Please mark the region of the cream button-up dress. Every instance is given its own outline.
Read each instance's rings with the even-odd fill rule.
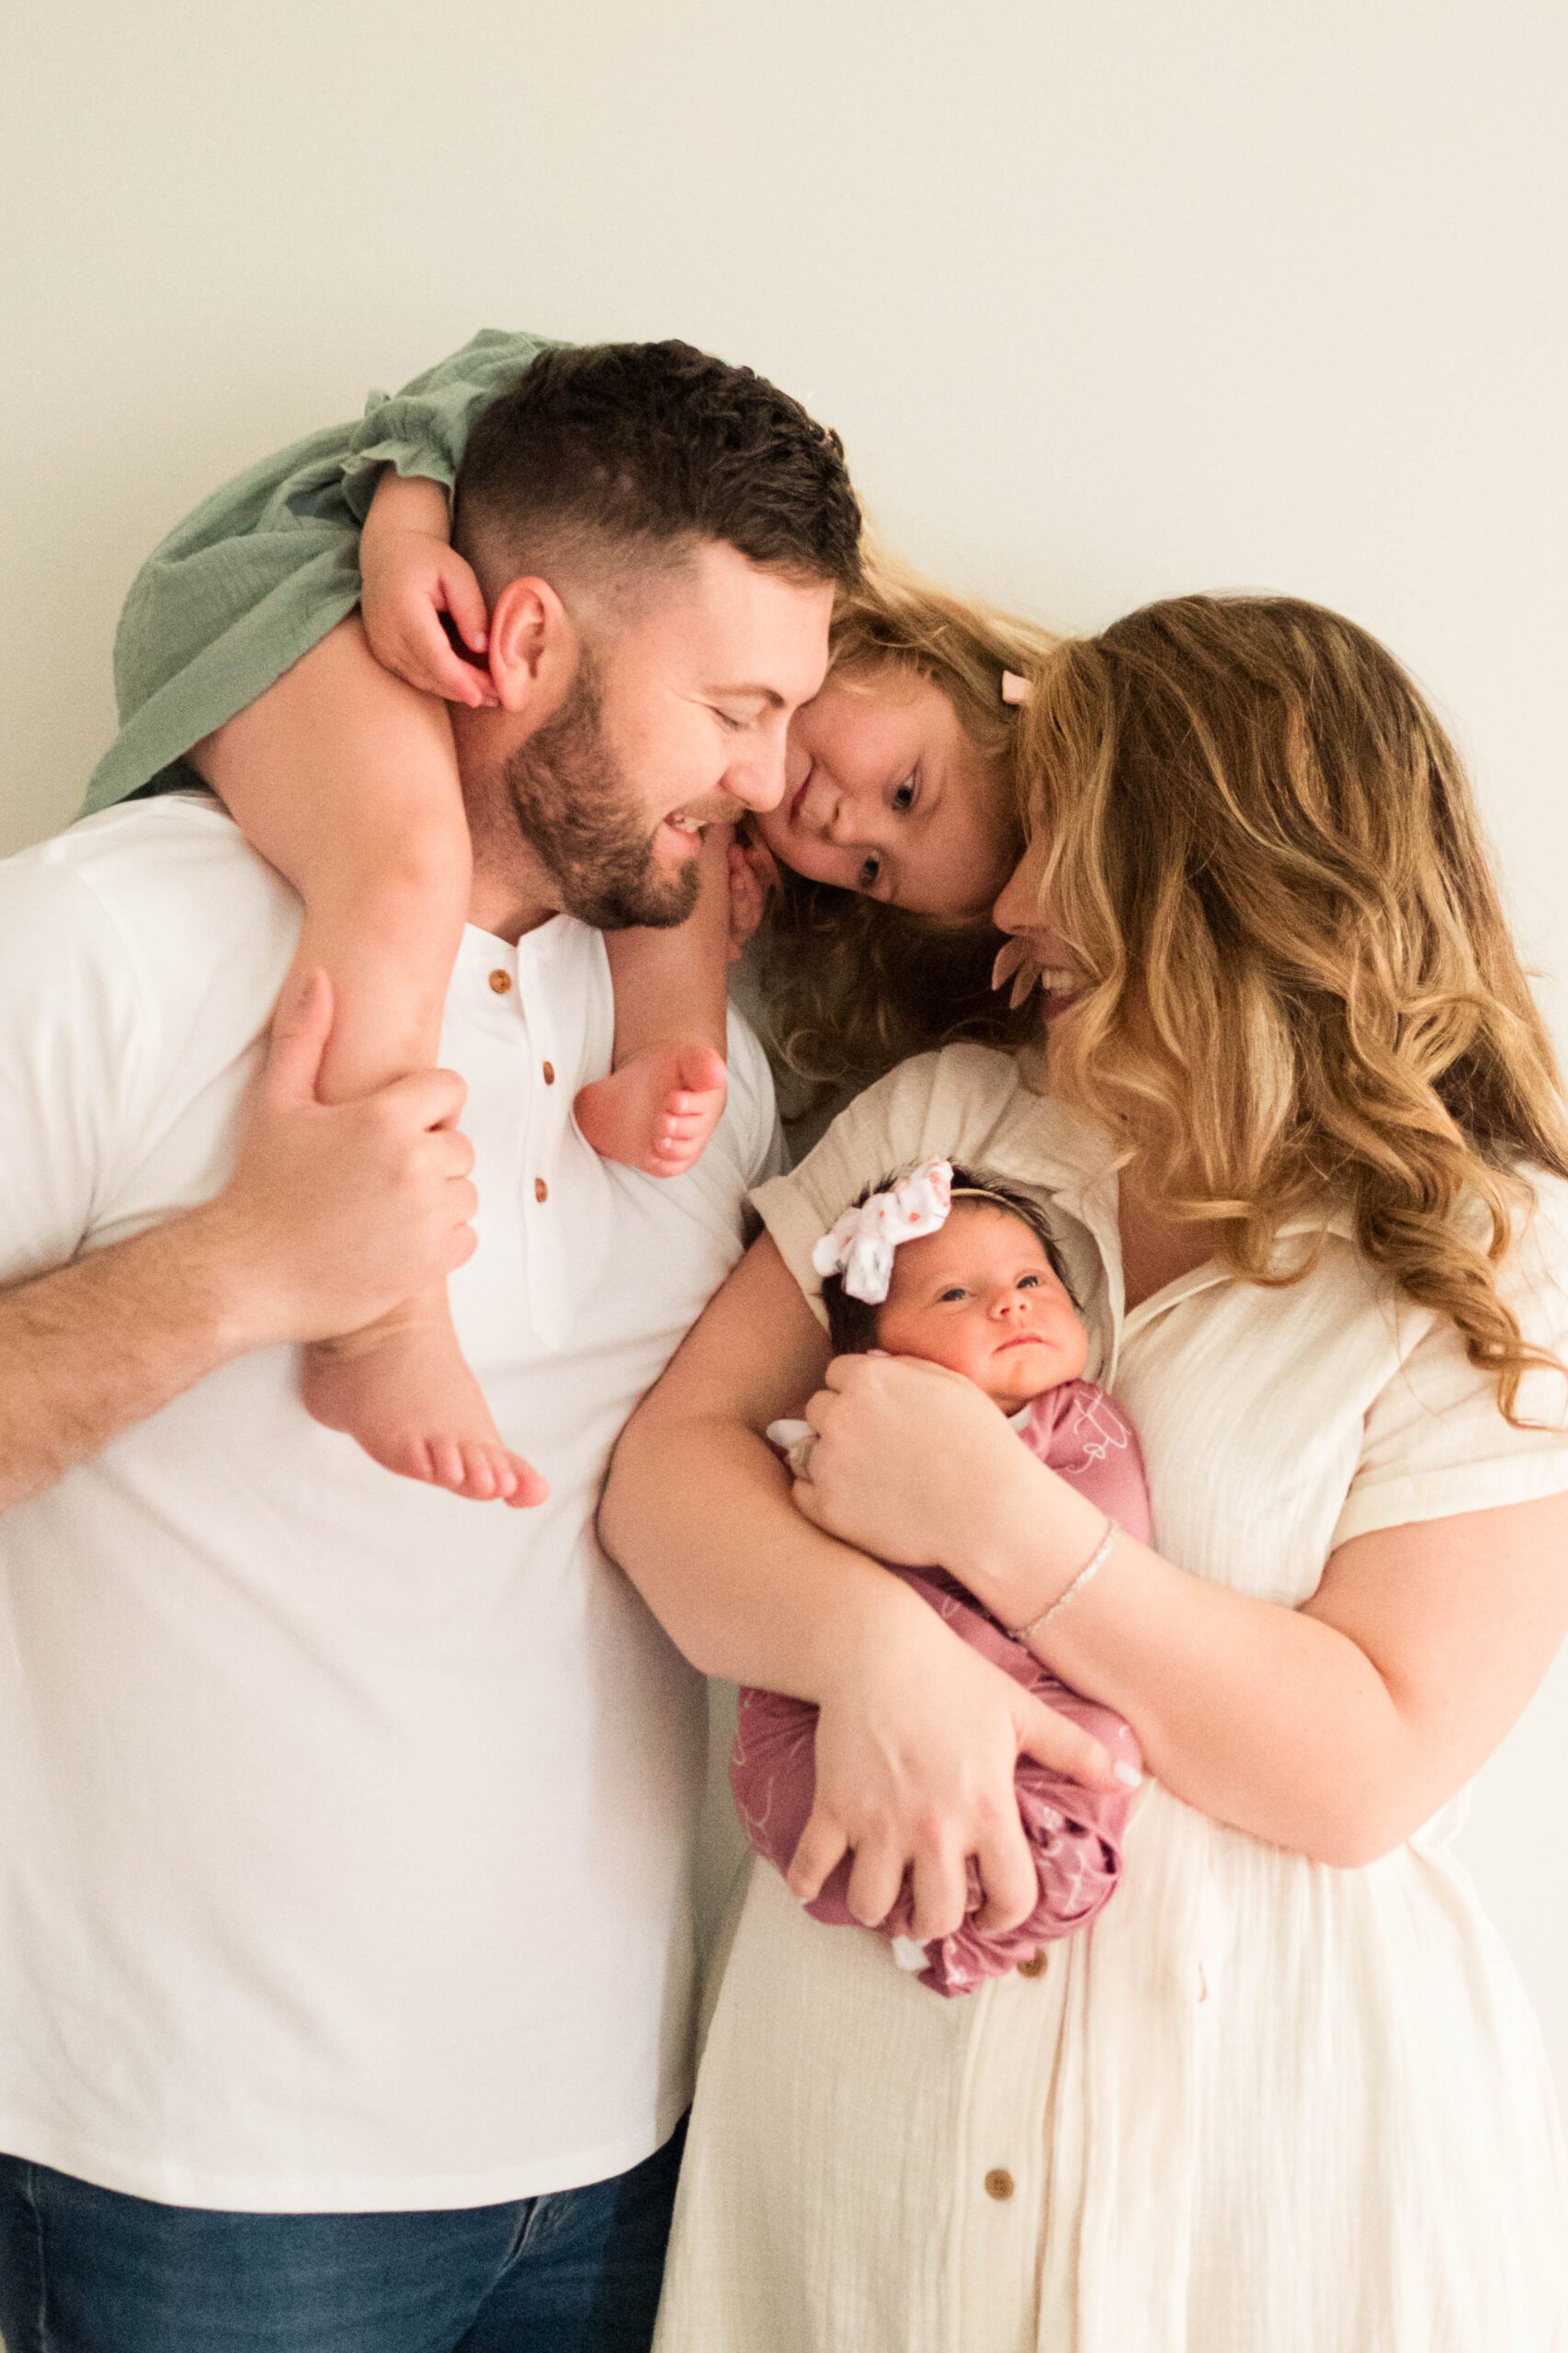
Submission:
[[[1050,1948],[1045,1968],[945,2002],[900,1970],[882,1938],[811,1921],[767,1867],[755,1864],[700,2068],[657,2353],[1543,2353],[1564,2343],[1564,2171],[1561,2132],[1537,2025],[1511,1965],[1449,1846],[1459,1804],[1370,1868],[1334,1870],[1225,1826],[1147,1783],[1128,1837],[1121,1888],[1090,1931]],[[1546,1430],[1510,1427],[1449,1327],[1377,1284],[1346,1233],[1330,1231],[1310,1275],[1273,1290],[1200,1268],[1125,1313],[1107,1141],[1096,1129],[1024,1090],[1007,1057],[960,1046],[907,1063],[850,1107],[801,1168],[756,1197],[776,1242],[809,1292],[811,1245],[866,1182],[936,1153],[1026,1186],[1050,1205],[1096,1344],[1089,1370],[1123,1404],[1142,1436],[1160,1551],[1187,1570],[1290,1608],[1311,1596],[1337,1544],[1379,1527],[1508,1505],[1568,1489],[1562,1381],[1532,1374],[1520,1404]],[[1546,1179],[1505,1278],[1528,1337],[1568,1351],[1568,1187]],[[1542,1791],[1542,1832],[1561,1817],[1557,1797]],[[1543,1836],[1541,1870],[1562,1869],[1555,1841]]]

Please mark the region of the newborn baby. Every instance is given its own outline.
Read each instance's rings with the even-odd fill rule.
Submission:
[[[881,1351],[934,1361],[974,1382],[1012,1421],[1022,1443],[1140,1541],[1150,1536],[1147,1494],[1135,1436],[1102,1390],[1082,1378],[1088,1343],[1059,1254],[1040,1211],[1003,1185],[935,1161],[860,1198],[814,1253],[835,1355]],[[973,1861],[970,1863],[971,1915],[957,1932],[921,1947],[909,1939],[914,1903],[907,1880],[881,1932],[894,1940],[895,1956],[937,1992],[955,1996],[1032,1957],[1040,1943],[1088,1924],[1113,1893],[1138,1762],[1137,1741],[1123,1718],[1071,1690],[943,1571],[893,1568],[959,1634],[1049,1705],[1081,1723],[1108,1747],[1130,1792],[1091,1791],[1026,1756],[1019,1758],[1015,1785],[1039,1880],[1039,1900],[1028,1918],[1010,1932],[983,1931],[973,1921],[982,1895]],[[743,1688],[730,1777],[741,1822],[754,1848],[784,1872],[813,1807],[815,1707],[775,1693]],[[827,1925],[859,1926],[846,1903],[851,1859],[845,1858],[807,1909]],[[775,1423],[767,1436],[799,1463],[813,1440],[806,1424]]]

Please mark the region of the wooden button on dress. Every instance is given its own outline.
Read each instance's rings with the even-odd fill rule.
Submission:
[[[1017,1975],[1033,1980],[1042,1974],[1047,1965],[1047,1954],[1043,1951],[1038,1951],[1030,1957],[1017,1964]]]
[[[984,2177],[984,2186],[986,2192],[993,2200],[1003,2201],[1010,2199],[1014,2192],[1015,2183],[1010,2172],[1004,2168],[994,2168],[987,2172]]]

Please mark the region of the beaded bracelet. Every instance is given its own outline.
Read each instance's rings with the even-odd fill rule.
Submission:
[[[1104,1531],[1093,1553],[1060,1594],[1035,1616],[1019,1627],[1006,1630],[1013,1640],[1026,1641],[1068,1604],[1087,1584],[1105,1563],[1119,1532],[1117,1524],[1108,1515]]]

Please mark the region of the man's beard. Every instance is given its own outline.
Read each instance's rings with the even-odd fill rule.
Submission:
[[[659,870],[646,816],[638,812],[632,785],[604,735],[597,665],[585,648],[571,688],[558,712],[507,758],[502,774],[519,831],[557,885],[564,912],[595,927],[612,930],[634,926],[672,927],[685,921],[696,904],[700,881],[694,835],[692,858],[673,873]]]

